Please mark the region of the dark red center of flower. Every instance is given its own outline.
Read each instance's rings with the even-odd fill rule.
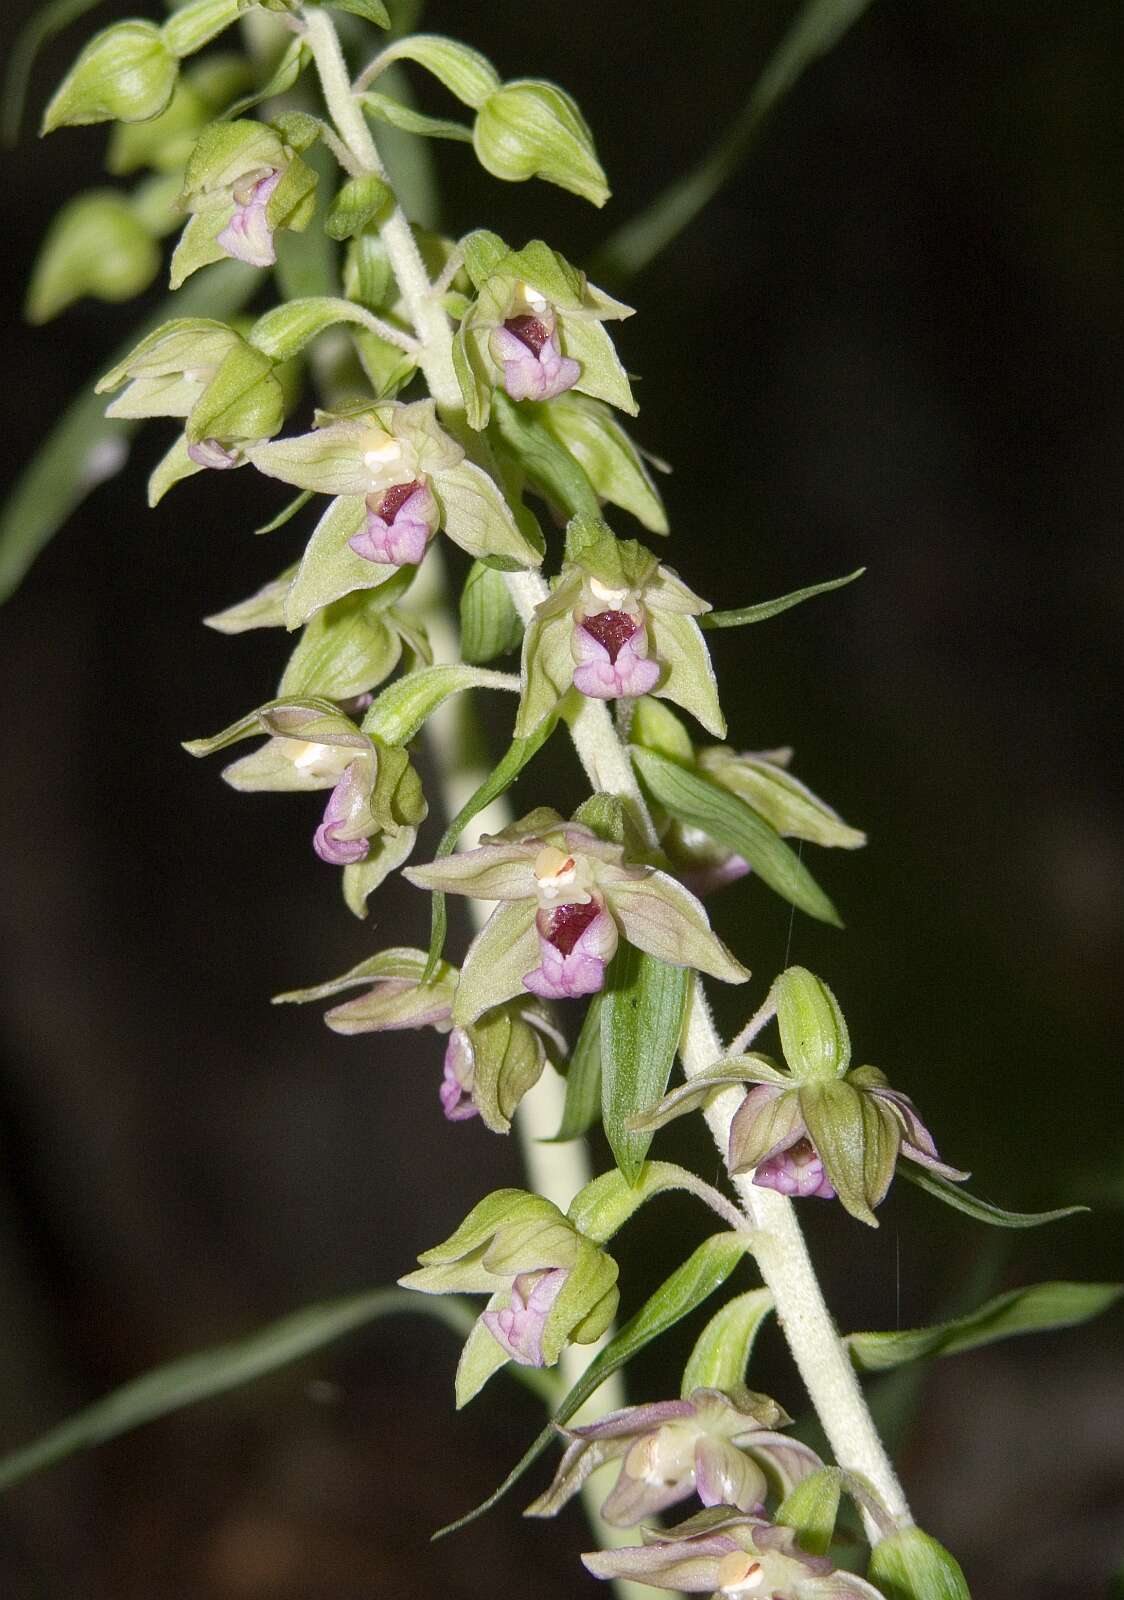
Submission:
[[[537,357],[551,336],[549,327],[532,315],[526,314],[506,319],[504,328],[515,336]]]
[[[610,610],[585,617],[581,625],[607,652],[611,663],[615,663],[620,649],[634,637],[639,627],[638,621],[627,612]]]
[[[549,942],[564,956],[569,955],[581,936],[599,914],[600,908],[596,901],[592,900],[584,904],[574,903],[560,906],[550,914],[549,932],[546,936]]]
[[[394,486],[385,492],[378,503],[378,514],[387,524],[392,523],[398,512],[406,502],[422,485],[415,480],[408,483]]]

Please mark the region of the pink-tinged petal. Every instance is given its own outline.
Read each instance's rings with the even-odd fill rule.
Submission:
[[[229,255],[256,267],[267,267],[276,263],[276,254],[273,231],[267,219],[267,204],[282,176],[280,170],[274,170],[248,188],[236,190],[234,210],[231,220],[217,236],[217,244]]]
[[[697,1442],[695,1449],[695,1483],[699,1498],[705,1506],[732,1505],[747,1513],[763,1507],[767,1491],[767,1482],[759,1466],[748,1456],[724,1440],[703,1435]]]
[[[214,470],[228,470],[241,464],[242,457],[238,451],[226,449],[217,439],[209,438],[187,445],[187,455],[198,466]]]
[[[395,486],[381,494],[367,497],[366,527],[348,541],[350,548],[362,558],[377,563],[399,566],[419,564],[439,524],[440,514],[435,498],[425,484],[417,481]]]
[[[970,1174],[941,1161],[932,1135],[921,1119],[911,1099],[901,1092],[888,1088],[872,1088],[869,1092],[890,1106],[902,1129],[901,1155],[952,1181],[959,1182],[966,1181]]]
[[[781,1482],[782,1494],[786,1494],[805,1478],[822,1469],[825,1464],[813,1449],[786,1435],[762,1429],[752,1435],[748,1434],[737,1441],[755,1457],[776,1473]]]
[[[450,1035],[444,1056],[443,1080],[438,1094],[446,1120],[455,1121],[468,1120],[480,1114],[472,1098],[474,1079],[474,1053],[470,1039],[465,1029],[455,1028]]]
[[[573,387],[581,376],[580,363],[562,356],[552,324],[530,316],[513,317],[492,332],[490,343],[491,353],[503,370],[503,386],[513,400],[531,399],[537,401],[549,399]]]
[[[567,1435],[574,1438],[602,1440],[630,1436],[635,1437],[650,1432],[668,1422],[694,1418],[696,1409],[690,1400],[675,1400],[625,1407],[600,1419],[597,1423],[566,1429]]]
[[[723,1560],[741,1547],[727,1534],[677,1541],[671,1540],[641,1547],[626,1547],[582,1554],[582,1562],[594,1577],[605,1579],[630,1578],[653,1587],[695,1593],[713,1592],[717,1585],[719,1568]]]
[[[704,898],[731,883],[740,880],[753,870],[743,857],[730,853],[721,861],[686,871],[681,874],[681,881],[697,898]]]
[[[601,1506],[601,1515],[611,1527],[633,1527],[649,1520],[670,1507],[690,1497],[694,1491],[694,1469],[667,1480],[635,1476],[623,1465],[614,1487]]]
[[[596,898],[584,903],[571,903],[537,912],[536,923],[540,945],[541,965],[527,974],[523,981],[530,991],[545,999],[574,998],[597,992],[603,987],[606,967],[616,950],[618,939],[616,923]]]
[[[753,1180],[756,1185],[773,1189],[788,1197],[833,1199],[836,1191],[825,1173],[823,1163],[810,1139],[803,1138],[757,1166]]]
[[[367,787],[360,769],[360,763],[354,761],[349,764],[331,792],[321,823],[314,836],[314,850],[328,864],[347,865],[363,860],[369,852],[369,838],[362,836],[346,836],[356,816],[367,804]]]
[[[729,1138],[728,1152],[731,1171],[745,1171],[775,1157],[806,1136],[807,1132],[796,1095],[781,1085],[762,1083],[750,1090],[732,1120]]]
[[[555,1268],[547,1270],[521,1273],[513,1279],[510,1307],[482,1313],[481,1320],[495,1339],[513,1360],[520,1364],[540,1367],[546,1364],[542,1345],[543,1333],[548,1316],[568,1276],[568,1269]]]

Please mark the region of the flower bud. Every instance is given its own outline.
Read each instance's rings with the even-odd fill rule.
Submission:
[[[81,125],[110,120],[138,122],[157,116],[170,101],[178,75],[178,62],[163,38],[161,29],[149,21],[129,20],[110,26],[90,40],[48,105],[43,119],[42,132],[47,133],[62,125]]]
[[[102,190],[78,197],[63,207],[53,222],[39,254],[28,291],[26,314],[32,323],[45,323],[85,294],[111,303],[126,300],[142,292],[156,276],[161,260],[159,248],[134,213],[125,197],[112,190]]]
[[[473,145],[480,163],[494,176],[513,182],[537,176],[588,200],[600,208],[610,196],[605,175],[597,159],[590,131],[572,98],[555,85],[538,79],[513,80],[489,95],[478,110],[473,133]]]

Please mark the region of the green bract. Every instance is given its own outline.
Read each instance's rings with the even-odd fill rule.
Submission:
[[[46,108],[41,129],[44,134],[64,125],[79,125],[111,120],[138,122],[157,116],[170,101],[178,76],[178,62],[158,26],[145,20],[122,21],[91,38]]]
[[[606,178],[596,156],[592,135],[574,100],[556,85],[537,79],[512,80],[490,94],[478,109],[472,140],[480,163],[494,176],[514,182],[537,176],[578,195],[601,207],[610,196]]]

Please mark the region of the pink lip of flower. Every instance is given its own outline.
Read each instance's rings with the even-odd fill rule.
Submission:
[[[330,864],[347,866],[363,860],[369,852],[370,843],[367,837],[347,838],[339,836],[349,819],[363,802],[357,763],[351,762],[329,795],[321,825],[315,831],[313,845],[318,857]]]
[[[531,315],[521,315],[510,318],[493,332],[491,339],[492,354],[502,366],[504,389],[513,400],[546,400],[564,392],[576,384],[581,374],[580,363],[561,355],[552,319],[549,323]]]
[[[463,1029],[457,1028],[451,1033],[444,1056],[444,1075],[439,1094],[444,1115],[448,1121],[465,1121],[480,1114],[472,1099],[473,1075],[473,1052],[468,1036]]]
[[[510,1307],[497,1311],[484,1311],[481,1319],[492,1335],[510,1357],[520,1364],[541,1367],[546,1363],[541,1341],[547,1318],[569,1274],[565,1267],[520,1273],[513,1281]]]
[[[784,1195],[792,1197],[834,1199],[836,1192],[825,1172],[821,1158],[810,1139],[803,1137],[785,1149],[771,1156],[757,1167],[753,1180],[756,1185],[771,1188]]]
[[[282,176],[281,170],[273,169],[250,186],[237,188],[234,192],[235,205],[231,220],[217,236],[216,242],[229,255],[256,267],[267,267],[276,263],[276,253],[273,232],[266,215],[267,205]]]
[[[198,466],[215,470],[224,470],[236,467],[240,462],[240,453],[236,450],[228,450],[217,439],[207,438],[188,445],[187,450],[188,457]]]
[[[429,542],[438,527],[439,513],[435,499],[425,483],[416,481],[392,487],[381,495],[368,497],[366,528],[349,540],[349,547],[364,560],[397,566],[418,564],[424,556]]]
[[[644,622],[626,611],[608,610],[584,618],[575,623],[571,648],[578,662],[573,675],[574,685],[587,697],[603,699],[636,697],[648,693],[656,684],[660,675],[660,665],[640,652],[648,646]]]
[[[536,918],[542,964],[527,974],[523,981],[530,991],[545,999],[574,998],[598,992],[604,984],[606,966],[616,949],[618,938],[615,921],[596,898],[584,903],[568,903],[552,909],[540,910]]]

